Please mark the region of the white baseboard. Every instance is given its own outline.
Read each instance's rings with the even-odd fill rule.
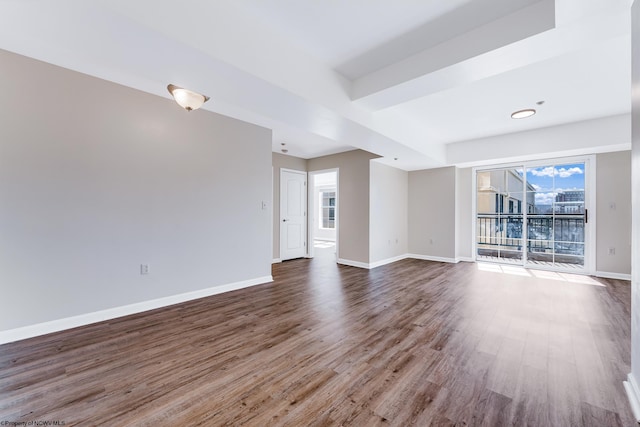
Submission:
[[[623,383],[629,400],[632,411],[637,422],[640,423],[640,389],[632,373],[629,373],[627,378],[629,379]]]
[[[210,296],[266,283],[274,281],[272,276],[265,276],[257,278],[185,293],[141,302],[61,319],[8,330],[0,331],[0,344],[8,343],[77,327],[125,316]]]
[[[368,263],[343,259],[338,259],[338,263],[344,265],[367,269],[372,269],[384,265],[399,261],[410,257],[408,254],[404,254],[390,258],[382,260],[376,261],[372,263]]]
[[[607,272],[597,271],[593,274],[597,277],[613,279],[631,281],[631,274],[627,274],[617,273]]]
[[[408,256],[407,257],[415,259],[425,260],[432,261],[450,263],[456,263],[460,261],[461,259],[442,257],[424,255],[416,254],[408,254]]]
[[[456,263],[461,262],[475,262],[475,259],[471,257],[455,257]]]
[[[405,254],[369,263],[367,263],[343,259],[338,259],[338,263],[341,264],[360,268],[371,269],[384,265],[410,258],[413,259],[427,260],[432,261],[450,263],[457,263],[462,261],[467,262],[476,262],[471,258],[464,257],[454,258],[437,257],[415,254]]]
[[[279,263],[283,262],[281,261],[283,260],[279,258],[275,258],[272,260],[272,264]]]
[[[368,263],[357,261],[349,260],[345,259],[339,258],[338,257],[337,262],[339,264],[366,269],[370,269],[370,264]]]
[[[382,260],[376,261],[372,263],[370,263],[368,268],[370,269],[402,260],[406,259],[410,256],[407,254],[404,254],[400,255]]]

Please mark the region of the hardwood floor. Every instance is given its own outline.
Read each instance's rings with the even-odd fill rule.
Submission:
[[[598,279],[585,284],[573,276],[546,274],[539,276],[467,263],[453,265],[417,260],[405,260],[368,271],[305,258],[274,265],[272,283],[37,338],[0,346],[0,421],[64,421],[66,425],[184,425],[319,426],[323,425],[384,426],[635,426],[622,383],[630,369],[630,282]]]

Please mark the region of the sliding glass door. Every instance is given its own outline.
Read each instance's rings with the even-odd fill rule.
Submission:
[[[587,249],[588,199],[587,182],[588,160],[583,161],[517,165],[510,167],[476,170],[476,260],[525,265],[529,267],[551,268],[555,270],[585,270]]]
[[[527,169],[527,181],[533,188],[531,192],[536,202],[536,209],[528,216],[527,260],[530,264],[534,264],[582,269],[585,264],[585,228],[588,211],[585,207],[585,162],[549,165],[531,168]]]
[[[511,263],[523,263],[523,209],[526,204],[523,199],[523,184],[522,168],[510,168],[508,169],[497,169],[477,172],[477,223],[476,227],[477,235],[477,254],[479,259],[485,259]]]

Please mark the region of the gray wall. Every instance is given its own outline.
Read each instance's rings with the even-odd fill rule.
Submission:
[[[307,171],[307,160],[291,156],[278,153],[272,153],[273,179],[273,201],[272,205],[273,211],[273,222],[272,226],[273,232],[273,240],[272,259],[280,259],[280,169],[288,169],[302,171]]]
[[[640,376],[640,1],[636,0],[632,6],[632,86],[633,90],[632,97],[632,218],[632,302],[631,325],[632,333],[631,378],[635,379],[635,383],[639,386]],[[640,396],[635,396],[639,401]]]
[[[598,154],[596,161],[596,218],[597,222],[596,239],[596,271],[603,272],[625,274],[631,274],[631,236],[629,232],[631,228],[631,151],[621,151],[612,153]],[[611,256],[608,252],[608,248],[615,248],[615,254]]]
[[[408,247],[409,253],[428,257],[445,258],[452,261],[456,256],[456,167],[451,167],[409,172],[408,233],[409,231]]]
[[[369,263],[369,249],[370,165],[370,160],[379,156],[362,150],[355,150],[346,152],[307,160],[308,171],[316,171],[335,168],[339,168],[338,181],[338,259],[353,261],[360,263]]]
[[[456,215],[456,259],[468,260],[473,259],[472,246],[473,242],[472,229],[472,213],[473,195],[472,168],[456,168],[455,185],[456,197],[455,195],[456,203],[455,209]]]
[[[466,259],[473,258],[472,247],[472,215],[473,195],[472,180],[473,172],[472,168],[445,168],[409,172],[409,252],[418,255],[456,259]],[[611,153],[598,154],[596,160],[597,223],[596,232],[596,272],[628,275],[631,271],[631,241],[629,231],[631,224],[631,158],[629,150]],[[608,255],[608,248],[615,248],[615,255]],[[451,242],[455,242],[455,247],[451,248]]]
[[[373,263],[404,255],[408,252],[408,172],[372,161],[370,175],[370,263]]]
[[[2,96],[0,100],[0,220],[0,281],[3,313],[0,319],[0,331],[271,275],[271,209],[262,209],[262,200],[271,206],[271,134],[269,130],[202,110],[188,113],[169,99],[162,98],[0,50]],[[139,274],[142,263],[150,265],[150,275]]]

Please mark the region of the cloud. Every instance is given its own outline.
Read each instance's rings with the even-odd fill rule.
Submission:
[[[556,168],[549,166],[541,169],[531,169],[530,172],[533,176],[542,177],[547,177],[558,176],[561,178],[567,178],[575,174],[582,174],[585,172],[579,167],[573,167],[568,169],[564,168]]]
[[[536,193],[535,196],[535,204],[538,205],[552,205],[555,200],[555,197],[557,193],[553,192],[548,192],[544,193]]]
[[[569,191],[583,191],[583,189],[579,189],[574,187],[570,189],[568,188],[563,189],[559,188],[552,192],[535,192],[535,204],[538,206],[547,205],[551,205],[555,203],[556,196],[557,194]]]
[[[530,170],[531,174],[535,176],[542,177],[546,176],[551,177],[553,176],[554,168],[551,166],[540,169],[532,169]]]
[[[556,175],[558,175],[562,178],[566,178],[572,176],[570,175],[578,174],[582,174],[584,173],[582,169],[578,167],[571,167],[573,168],[566,169],[564,168],[556,169]]]
[[[578,188],[574,186],[573,188],[557,188],[556,191],[558,193],[566,192],[571,191],[584,191],[584,189],[582,188]]]
[[[542,187],[539,185],[535,184],[531,184],[533,188],[537,191],[539,191]]]

